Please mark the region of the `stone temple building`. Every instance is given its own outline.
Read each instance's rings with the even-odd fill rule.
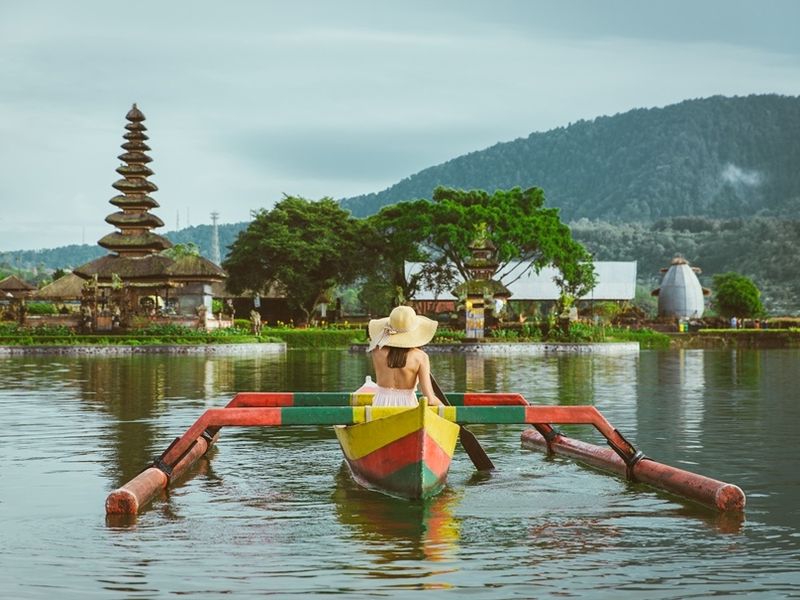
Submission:
[[[661,270],[664,274],[660,287],[652,291],[651,294],[658,297],[658,317],[684,319],[698,319],[703,317],[705,304],[704,297],[710,295],[710,290],[702,287],[697,277],[700,269],[689,265],[688,261],[679,256],[672,259],[670,267]]]
[[[74,269],[73,273],[85,280],[82,303],[87,329],[108,330],[116,327],[127,328],[144,326],[157,320],[209,326],[211,318],[212,284],[223,282],[228,275],[219,266],[200,256],[184,252],[166,252],[173,246],[170,241],[152,230],[165,225],[161,219],[149,211],[160,206],[150,195],[159,188],[147,179],[154,173],[147,165],[153,160],[149,157],[144,115],[135,104],[126,116],[123,153],[117,157],[124,163],[115,170],[123,177],[111,185],[120,193],[108,201],[117,209],[104,219],[116,229],[99,240],[98,244],[109,251],[107,255]]]

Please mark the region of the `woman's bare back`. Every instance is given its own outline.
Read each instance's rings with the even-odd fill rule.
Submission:
[[[377,385],[384,388],[405,389],[415,389],[419,381],[420,390],[429,400],[429,402],[436,404],[440,403],[433,391],[430,379],[430,368],[428,356],[425,352],[417,348],[409,349],[406,358],[406,365],[401,368],[393,368],[388,366],[387,359],[389,351],[388,347],[374,349],[371,354],[376,376]]]

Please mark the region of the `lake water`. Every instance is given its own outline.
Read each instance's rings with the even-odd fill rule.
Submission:
[[[445,391],[519,391],[536,404],[595,404],[628,439],[656,460],[739,485],[749,497],[744,519],[728,518],[656,491],[556,458],[520,448],[521,426],[472,426],[499,470],[488,476],[478,476],[459,446],[444,493],[426,502],[409,503],[360,489],[350,481],[331,427],[223,429],[219,442],[186,479],[134,519],[106,519],[103,503],[109,491],[132,478],[208,407],[225,405],[236,391],[356,390],[368,368],[365,356],[344,351],[290,351],[255,358],[145,355],[122,357],[4,357],[0,367],[0,598],[238,598],[337,595],[348,598],[507,598],[564,597],[621,598],[800,597],[800,475],[798,461],[800,351],[796,350],[647,351],[623,356],[491,356],[431,354],[433,371]],[[602,443],[591,430],[572,427],[566,433],[594,443]]]

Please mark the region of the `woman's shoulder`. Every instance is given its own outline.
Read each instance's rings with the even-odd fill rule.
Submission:
[[[415,360],[422,361],[428,360],[428,356],[426,352],[419,348],[411,348],[408,355],[410,357],[414,357]]]

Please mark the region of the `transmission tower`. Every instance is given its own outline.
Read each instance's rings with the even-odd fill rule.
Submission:
[[[217,222],[219,216],[218,212],[211,212],[212,228],[211,258],[211,261],[218,265],[221,263],[219,240],[219,234]]]

